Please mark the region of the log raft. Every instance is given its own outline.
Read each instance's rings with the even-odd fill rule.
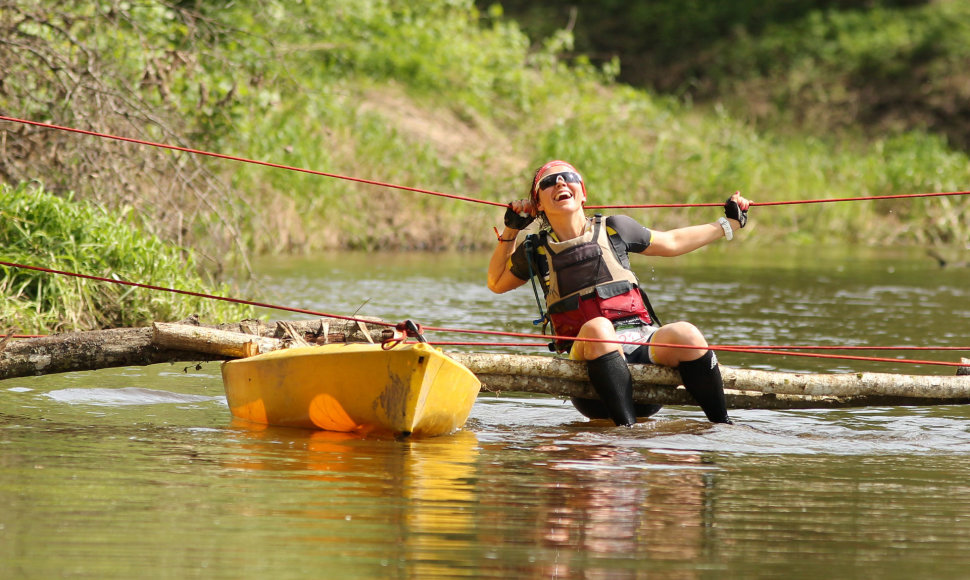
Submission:
[[[970,403],[970,378],[958,376],[903,375],[884,373],[855,373],[833,374],[791,373],[742,369],[720,365],[729,408],[761,408],[765,409],[876,406],[958,404]],[[449,353],[475,373],[488,390],[522,391],[562,396],[597,397],[588,382],[585,365],[579,362],[545,356],[471,353]],[[630,365],[634,383],[634,400],[639,403],[654,403],[674,405],[696,405],[682,385],[677,370],[654,365]],[[963,359],[964,364],[970,364],[970,359]]]
[[[267,323],[259,320],[247,320],[237,323],[204,326],[194,317],[177,323],[157,323],[151,327],[76,332],[0,343],[0,380],[11,378],[129,366],[141,366],[159,363],[225,360],[255,353],[254,349],[239,351],[249,342],[261,343],[262,339],[278,339],[280,347],[299,337],[311,344],[331,342],[379,342],[391,336],[392,332],[381,327],[336,319],[324,319]],[[170,330],[159,337],[158,327]],[[205,331],[215,333],[207,339]]]
[[[196,362],[239,358],[290,346],[331,342],[378,342],[393,337],[393,331],[385,326],[333,319],[268,322],[253,320],[221,325],[203,325],[195,318],[177,323],[156,323],[152,327],[81,332],[0,343],[0,380],[25,376],[173,362]],[[970,403],[970,376],[901,375],[882,373],[855,373],[833,374],[789,373],[732,368],[721,365],[729,408],[800,408],[956,404]],[[454,352],[447,353],[477,375],[487,392],[528,392],[555,396],[596,398],[583,363],[550,356]],[[630,365],[634,381],[634,399],[638,402],[671,405],[695,405],[680,383],[679,373],[669,368],[652,365]],[[957,375],[970,373],[969,367],[961,367]]]

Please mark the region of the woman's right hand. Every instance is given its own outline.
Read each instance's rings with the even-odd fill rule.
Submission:
[[[526,199],[521,199],[510,202],[507,209],[504,220],[505,225],[510,229],[521,230],[528,226],[535,218],[531,201]]]

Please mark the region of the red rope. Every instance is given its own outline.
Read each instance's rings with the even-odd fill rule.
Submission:
[[[241,299],[212,295],[198,292],[182,290],[158,286],[95,276],[8,262],[0,260],[0,266],[5,266],[86,279],[148,289],[161,291],[252,306],[331,318],[353,321],[358,321],[376,325],[395,326],[394,324],[356,318],[290,307],[269,304]]]
[[[731,349],[739,352],[758,353],[766,351],[795,350],[838,350],[861,351],[970,351],[970,346],[965,347],[943,346],[928,347],[924,346],[830,346],[796,345],[708,345],[715,350],[724,350]],[[452,342],[434,341],[435,344],[454,346],[489,346],[506,347],[511,346],[534,347],[546,347],[548,343],[519,342]],[[609,342],[613,343],[678,347],[685,348],[696,348],[692,346],[603,339],[580,339],[570,338],[570,340],[577,340],[595,342]],[[541,337],[535,334],[523,334],[514,336]],[[481,333],[487,331],[468,330],[469,333]],[[563,339],[568,337],[549,337]],[[428,330],[432,327],[423,327]]]
[[[234,161],[340,179],[366,184],[503,207],[505,203],[485,200],[325,172],[167,144],[33,121],[0,115],[0,120],[114,140]],[[1,265],[125,285],[241,304],[318,316],[390,326],[395,324],[361,320],[357,318],[207,294],[56,270],[1,261]],[[928,350],[970,350],[964,347],[832,347],[710,346],[712,350],[861,360],[956,366],[967,366],[960,363],[865,357],[790,352],[776,349],[871,349]],[[763,202],[753,202],[751,206],[765,206],[925,197],[968,195],[970,191],[959,191],[878,196]],[[498,336],[519,336],[554,340],[566,338],[596,342],[623,342],[616,341],[490,331],[427,327],[429,331],[484,334]],[[723,203],[631,204],[588,206],[588,209],[620,209],[674,207],[720,207]],[[681,348],[695,348],[683,345],[648,343],[632,343]]]
[[[745,351],[756,352],[764,350],[776,350],[780,349],[789,350],[861,350],[914,351],[928,350],[937,351],[970,351],[970,347],[958,347],[940,346],[936,347],[914,346],[844,346],[822,345],[731,345],[735,348],[743,348]]]
[[[161,291],[258,307],[351,321],[357,321],[380,326],[393,327],[398,326],[390,323],[303,309],[170,288],[21,264],[4,261],[0,261],[0,266],[4,266],[116,284]],[[952,362],[853,356],[849,355],[833,355],[793,352],[779,349],[847,349],[890,350],[964,350],[970,351],[970,347],[870,347],[853,346],[847,347],[823,346],[766,346],[708,345],[709,349],[719,351],[856,360],[876,362],[888,362],[912,364],[923,364],[947,366],[970,366],[965,364]],[[512,337],[547,340],[566,340],[620,344],[630,344],[689,349],[698,347],[689,345],[588,338],[581,338],[551,335],[427,326],[421,326],[422,331],[430,331]],[[545,346],[541,344],[530,343],[493,343],[498,346]],[[430,344],[483,345],[488,343],[464,343],[432,342]]]
[[[962,367],[970,365],[958,362],[898,359],[875,357],[864,357],[849,355],[832,355],[795,352],[779,350],[787,347],[719,345],[708,345],[709,350],[732,352],[825,358],[913,364],[921,364]],[[567,340],[616,344],[625,344],[655,346],[686,349],[698,348],[696,346],[679,344],[630,341],[610,339],[582,338],[499,331],[473,330],[425,326],[425,330],[458,333],[470,333],[497,336],[519,337],[552,340]],[[909,347],[872,347],[871,350],[911,350]],[[953,350],[970,351],[970,347],[941,347],[937,350]],[[793,347],[809,349],[836,349],[840,347],[820,346],[822,347]],[[928,350],[932,347],[913,347],[912,350]],[[851,349],[866,350],[870,347],[847,347]],[[505,343],[495,343],[501,346],[510,346]],[[446,344],[433,341],[432,344]]]
[[[904,359],[900,359],[881,357],[867,357],[852,355],[825,354],[776,350],[752,349],[746,349],[741,347],[723,346],[717,346],[711,345],[711,350],[730,352],[765,354],[771,354],[775,355],[833,359],[875,362],[887,362],[911,364],[920,364],[959,367],[970,367],[970,365],[960,362]]]
[[[952,192],[939,192],[908,194],[898,194],[875,196],[847,197],[843,198],[828,198],[801,200],[789,200],[762,202],[751,202],[749,206],[772,206],[840,202],[862,201],[896,199],[966,195],[970,195],[970,191],[956,191]],[[704,207],[722,207],[724,202],[710,202],[706,203],[680,203],[646,204],[595,205],[586,206],[587,209],[628,209],[651,208],[681,208]]]
[[[970,367],[970,364],[957,362],[857,356],[853,355],[819,354],[770,349],[766,351],[766,347],[748,348],[742,346],[722,345],[708,345],[708,349],[721,352],[731,352],[774,355],[863,361],[872,362],[884,362],[961,367]],[[543,343],[464,342],[454,341],[429,341],[429,345],[454,346],[537,347],[546,347]],[[578,340],[589,342],[601,342],[687,349],[698,348],[691,345],[584,338]],[[869,350],[910,350],[910,347],[830,347],[839,348]],[[919,347],[911,350],[953,350],[970,351],[970,347]],[[795,348],[811,349],[816,347],[804,346]],[[535,337],[539,335],[527,335]],[[431,330],[430,326],[425,328]]]
[[[20,123],[50,129],[54,129],[86,135],[143,145],[240,162],[333,178],[431,195],[453,199],[497,206],[505,207],[507,203],[496,202],[400,185],[308,169],[207,151],[160,143],[74,128],[9,117],[0,115],[0,120]]]
[[[132,143],[222,159],[299,172],[320,176],[419,193],[463,201],[501,207],[505,207],[507,203],[486,200],[366,179],[242,157],[109,134],[0,115],[0,120],[108,139]],[[871,196],[759,202],[752,202],[750,206],[768,206],[858,201],[928,197],[968,195],[970,191],[955,191],[953,192],[941,192]],[[724,202],[710,202],[706,203],[672,203],[589,205],[586,209],[630,209],[665,208],[722,207]]]

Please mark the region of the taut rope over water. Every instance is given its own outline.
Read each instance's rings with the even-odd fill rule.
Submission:
[[[482,204],[505,207],[506,203],[486,200],[349,176],[173,145],[0,115],[0,120],[142,145],[321,176]],[[877,350],[889,349],[908,350],[970,350],[962,347],[849,347],[751,346],[711,345],[710,349],[723,351],[888,362],[966,367],[963,363],[838,355],[798,352],[792,350],[858,349]],[[157,286],[1,261],[1,265],[93,280],[230,302],[251,306],[394,327],[394,324],[302,309]],[[970,195],[970,191],[954,191],[820,199],[755,202],[751,206],[767,206],[930,197]],[[711,203],[676,203],[592,205],[587,209],[677,208],[700,207],[721,207],[723,202]],[[423,329],[434,331],[554,340],[562,338],[557,336],[437,327],[428,326]],[[0,344],[0,351],[3,344],[15,335],[7,335]],[[473,343],[442,343],[437,344],[477,344]],[[579,340],[597,341],[597,339],[572,339]],[[660,346],[683,347],[673,344]]]
[[[428,331],[537,339],[549,341],[566,339],[617,344],[640,344],[678,348],[695,348],[691,346],[674,344],[570,337],[552,335],[467,329],[418,325],[410,321],[399,324],[265,303],[158,286],[15,263],[0,260],[0,266],[19,268],[128,286],[180,294],[252,306],[389,327],[397,327],[399,331],[405,329],[400,327],[410,322],[415,332],[410,335]],[[792,350],[862,349],[869,350],[953,350],[970,351],[970,347],[883,347],[777,346],[709,345],[709,349],[718,351],[836,359],[964,367],[968,366],[958,362],[902,359],[796,352]],[[431,345],[518,346],[544,346],[536,343],[523,344],[428,341]]]
[[[505,207],[508,202],[499,202],[379,181],[264,161],[203,150],[161,143],[70,127],[0,115],[0,120],[101,138],[160,148],[280,169],[305,173],[319,176],[396,189],[469,202],[501,207]],[[751,206],[770,206],[877,200],[970,195],[970,191],[954,191],[952,192],[930,192],[924,193],[815,199],[805,200],[785,200],[762,202],[752,202]],[[669,203],[590,205],[586,209],[628,209],[718,207],[723,206],[723,202],[712,203]]]

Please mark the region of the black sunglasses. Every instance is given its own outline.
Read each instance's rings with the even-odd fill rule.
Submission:
[[[548,175],[538,182],[538,190],[543,190],[547,188],[552,187],[557,183],[559,177],[562,177],[565,183],[581,183],[582,179],[579,174],[571,171],[566,171]]]

